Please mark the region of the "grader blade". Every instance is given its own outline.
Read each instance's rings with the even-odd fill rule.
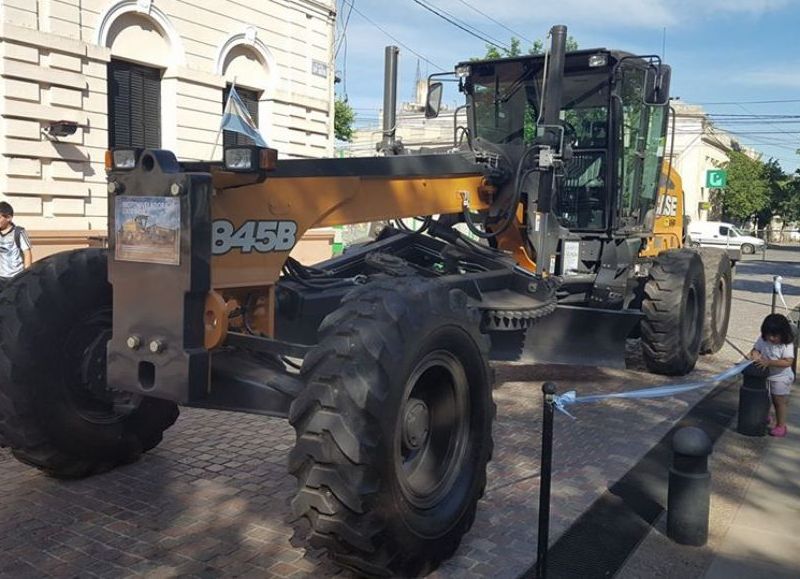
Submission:
[[[560,305],[553,313],[535,322],[524,334],[520,332],[497,332],[492,335],[492,359],[519,362],[527,364],[545,364],[574,365],[617,368],[625,368],[625,352],[626,340],[642,317],[639,311],[619,311]]]

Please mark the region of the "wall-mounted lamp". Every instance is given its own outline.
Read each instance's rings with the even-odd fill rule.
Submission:
[[[73,135],[77,131],[78,125],[76,122],[70,121],[55,121],[57,122],[52,122],[44,129],[47,134],[52,137],[67,137]]]

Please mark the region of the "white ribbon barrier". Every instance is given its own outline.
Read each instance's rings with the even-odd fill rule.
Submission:
[[[573,404],[596,402],[612,399],[637,399],[663,397],[670,396],[709,386],[715,386],[736,376],[753,362],[746,360],[727,370],[704,381],[684,384],[667,385],[618,393],[577,396],[576,391],[569,391],[554,397],[553,404],[559,411],[574,419],[576,418],[566,410],[566,406]]]
[[[787,313],[790,311],[782,293],[782,276],[774,276],[774,291],[779,297]]]

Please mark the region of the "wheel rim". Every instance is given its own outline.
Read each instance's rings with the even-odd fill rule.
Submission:
[[[448,351],[439,350],[430,353],[417,365],[406,383],[404,399],[400,414],[395,446],[395,463],[401,490],[405,498],[417,509],[430,509],[445,499],[452,489],[465,461],[469,435],[469,404],[468,400],[469,386],[465,370],[460,361]]]
[[[747,254],[753,254],[755,251],[754,246],[753,246],[749,244],[745,244],[743,245],[742,246],[742,253]]]
[[[714,324],[718,335],[721,335],[726,321],[725,318],[727,310],[726,298],[727,294],[727,281],[724,276],[720,276],[715,287],[715,293],[713,306],[714,308]]]
[[[684,313],[683,336],[685,345],[690,347],[695,341],[699,334],[698,329],[697,316],[698,308],[696,291],[694,287],[691,287],[688,293]]]
[[[62,385],[68,402],[73,409],[82,419],[92,423],[101,425],[118,423],[136,409],[141,401],[141,396],[114,390],[107,386],[106,377],[106,347],[111,335],[111,308],[104,308],[87,317],[71,328],[63,347],[63,368],[70,369],[62,376]]]

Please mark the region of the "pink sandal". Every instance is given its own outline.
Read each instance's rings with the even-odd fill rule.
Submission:
[[[769,432],[770,435],[774,437],[786,437],[788,429],[785,425],[783,426],[776,426],[772,428]]]

